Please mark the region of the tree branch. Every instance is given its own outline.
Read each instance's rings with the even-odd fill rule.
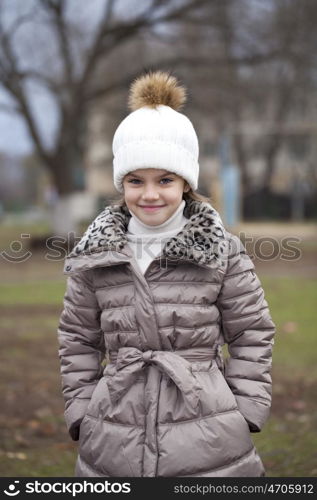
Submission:
[[[216,58],[202,57],[179,56],[177,57],[155,61],[152,66],[156,69],[173,69],[185,66],[189,66],[193,68],[204,68],[208,65],[209,68],[213,66],[218,67],[223,66],[234,65],[238,66],[242,64],[249,66],[253,66],[261,64],[269,60],[280,57],[281,55],[278,51],[266,54],[254,54],[247,57]],[[105,97],[107,95],[117,89],[128,87],[133,80],[140,75],[140,68],[136,71],[123,78],[108,85],[103,85],[102,87],[93,89],[87,92],[83,97],[86,102]]]
[[[36,123],[33,117],[22,86],[22,81],[15,56],[8,38],[3,39],[2,48],[8,63],[5,66],[1,60],[1,64],[2,68],[1,83],[18,104],[18,107],[26,122],[31,136],[37,149],[39,154],[46,163],[48,160],[49,156],[45,149],[38,132]]]
[[[151,17],[153,10],[153,6],[158,6],[159,3],[162,4],[162,2],[156,1],[138,18],[128,23],[121,23],[114,26],[110,26],[109,19],[106,14],[102,21],[94,42],[91,49],[90,56],[88,58],[86,66],[83,72],[79,87],[81,89],[85,87],[94,70],[99,58],[109,52],[120,43],[130,38],[142,29],[162,22],[168,22],[177,19],[192,9],[196,9],[208,3],[211,0],[192,0],[171,11],[156,17]]]
[[[0,103],[0,111],[10,114],[20,114],[22,113],[22,109],[20,107],[11,105],[11,106],[7,104],[3,103]]]
[[[115,0],[107,0],[104,13],[104,18],[106,21],[108,25],[109,25],[112,19],[113,13],[114,8]]]
[[[74,70],[71,51],[68,35],[67,25],[65,21],[65,2],[58,0],[53,1],[51,0],[38,0],[42,5],[46,6],[47,11],[51,11],[53,15],[53,26],[55,30],[59,46],[61,57],[64,63],[66,82],[70,88],[74,85]]]
[[[2,44],[5,40],[9,38],[12,39],[15,35],[18,29],[27,22],[33,20],[36,11],[35,6],[31,11],[17,18],[10,27],[10,28],[7,33],[5,32],[3,27],[0,22],[0,43]],[[1,19],[1,11],[0,13],[0,21]]]

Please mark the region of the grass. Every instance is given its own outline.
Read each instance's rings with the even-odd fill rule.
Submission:
[[[317,447],[316,418],[312,421],[302,414],[292,420],[286,419],[283,423],[283,420],[272,416],[261,433],[252,438],[265,466],[267,476],[274,477],[317,477]]]
[[[49,282],[43,281],[21,283],[6,283],[0,285],[0,304],[5,305],[17,305],[21,304],[26,305],[61,305],[66,286],[65,280],[58,280]]]
[[[276,328],[275,342],[273,353],[273,404],[270,418],[261,433],[252,435],[255,444],[266,466],[268,476],[313,477],[317,475],[317,414],[316,395],[317,373],[316,355],[317,345],[316,327],[317,321],[316,304],[316,297],[317,285],[315,280],[297,277],[277,278],[267,278],[261,277],[261,280]]]
[[[40,448],[29,451],[19,452],[9,452],[1,456],[0,459],[5,462],[5,477],[74,477],[74,446],[70,446],[65,443],[55,443],[45,447],[45,452]]]
[[[316,349],[317,345],[316,327],[317,319],[316,305],[317,287],[316,281],[312,279],[298,278],[279,278],[261,279],[262,285],[266,293],[266,298],[269,305],[272,317],[276,325],[276,330],[274,350],[274,365],[279,366],[280,370],[290,373],[293,376],[304,376],[308,373],[310,378],[317,379]]]

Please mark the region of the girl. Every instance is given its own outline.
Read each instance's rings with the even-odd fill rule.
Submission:
[[[114,164],[114,186],[125,196],[119,203],[107,206],[90,226],[81,240],[65,260],[65,273],[69,276],[59,328],[60,357],[63,394],[66,402],[65,418],[72,440],[79,440],[79,452],[75,472],[76,476],[122,477],[189,476],[264,476],[264,467],[251,441],[250,432],[259,432],[268,416],[271,400],[271,353],[275,328],[254,266],[239,238],[225,230],[219,215],[206,199],[195,193],[198,180],[198,140],[191,121],[177,110],[185,101],[185,89],[169,74],[158,72],[139,77],[132,86],[130,96],[131,112],[117,128],[113,142]],[[223,367],[221,347],[226,342],[229,355]]]

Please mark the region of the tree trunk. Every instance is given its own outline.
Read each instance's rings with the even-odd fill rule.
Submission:
[[[270,192],[273,177],[275,170],[277,161],[277,157],[282,144],[282,138],[280,134],[276,134],[272,136],[272,139],[268,147],[267,152],[265,156],[265,164],[266,166],[264,174],[262,186]]]
[[[67,157],[68,155],[63,152],[59,151],[50,161],[50,169],[53,179],[54,185],[57,191],[59,196],[67,195],[71,193],[75,190],[74,183],[74,179],[73,170],[74,166],[70,164]]]
[[[243,136],[237,133],[233,135],[233,140],[237,163],[239,169],[241,173],[241,194],[242,198],[251,190],[250,181],[247,170],[247,157],[244,146],[243,141]]]
[[[71,232],[78,233],[78,217],[74,211],[73,198],[81,192],[84,196],[85,190],[85,182],[84,159],[81,152],[69,146],[67,150],[60,150],[54,157],[50,159],[50,170],[54,185],[56,188],[58,196],[56,202],[52,207],[51,220],[52,230],[54,235],[59,235],[66,237]]]

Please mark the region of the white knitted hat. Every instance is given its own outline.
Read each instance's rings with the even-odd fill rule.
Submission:
[[[114,157],[113,164],[113,171],[114,185],[119,192],[123,193],[122,180],[127,173],[140,168],[150,168],[165,169],[175,173],[186,180],[193,190],[197,190],[199,171],[198,157],[199,153],[198,139],[191,121],[184,115],[177,111],[185,101],[186,97],[185,89],[179,85],[175,78],[166,73],[156,72],[139,77],[132,85],[130,91],[129,105],[132,111],[119,125],[114,135],[112,148]]]

